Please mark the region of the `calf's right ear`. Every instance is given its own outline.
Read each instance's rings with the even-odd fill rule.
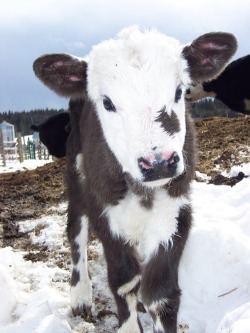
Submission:
[[[86,87],[86,79],[87,63],[83,60],[72,56],[67,54],[46,54],[36,59],[33,64],[33,69],[36,75],[45,85],[58,94],[62,96],[71,97],[81,97],[85,93]]]

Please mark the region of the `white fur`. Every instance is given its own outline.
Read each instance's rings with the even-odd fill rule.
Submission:
[[[181,174],[184,170],[184,164],[182,153],[186,133],[185,122],[185,113],[184,92],[185,88],[190,82],[187,69],[187,62],[181,55],[182,47],[177,40],[166,36],[154,30],[143,32],[134,27],[130,29],[126,29],[119,34],[118,38],[104,42],[94,47],[89,56],[88,71],[88,94],[95,104],[107,143],[121,165],[124,172],[129,172],[135,179],[142,181],[142,175],[138,163],[138,158],[152,154],[152,147],[158,147],[153,153],[176,152],[180,158],[177,173]],[[164,106],[166,106],[166,112],[170,115],[173,109],[179,118],[181,132],[171,136],[163,130],[160,123],[155,121]],[[108,112],[103,105],[103,96],[108,96],[116,108],[116,112]],[[181,84],[183,91],[183,95],[178,103],[174,102],[176,88]],[[165,183],[170,180],[166,178]]]
[[[84,170],[83,163],[83,155],[84,154],[80,153],[78,154],[77,154],[75,162],[75,168],[79,176],[79,181],[84,181],[85,177],[83,170]]]
[[[147,309],[155,314],[160,314],[163,310],[164,312],[164,308],[167,303],[169,303],[169,302],[168,298],[163,298],[163,299],[156,301],[149,305],[151,306],[147,307],[149,308]]]
[[[139,282],[141,278],[141,276],[140,275],[136,275],[133,279],[119,288],[117,292],[120,296],[124,296],[130,292]]]
[[[153,302],[148,308],[149,311],[154,313],[156,317],[155,324],[154,322],[154,327],[155,331],[160,332],[165,332],[165,331],[160,319],[160,314],[165,312],[165,306],[168,302],[168,299],[166,298],[164,298],[158,301]]]
[[[75,167],[76,165],[76,170],[80,173],[82,172],[83,168],[83,155],[84,154],[81,153],[77,154],[76,159],[76,163]]]
[[[118,333],[140,333],[140,330],[137,319],[137,298],[135,294],[128,294],[126,297],[126,299],[128,306],[130,314],[129,318],[123,324],[118,330]]]
[[[138,250],[143,260],[147,261],[155,254],[160,243],[166,246],[171,246],[171,239],[177,230],[177,222],[176,218],[178,217],[180,208],[189,203],[187,198],[183,196],[177,198],[173,198],[169,196],[166,190],[160,188],[156,190],[152,209],[147,209],[142,206],[140,202],[140,197],[130,192],[117,206],[111,206],[105,210],[105,213],[108,218],[110,228],[114,236],[123,238],[127,242],[138,245]]]
[[[81,220],[81,230],[79,234],[75,239],[75,243],[79,245],[79,249],[80,257],[78,263],[74,267],[80,274],[80,280],[76,286],[71,286],[71,307],[74,309],[80,308],[85,306],[87,307],[91,307],[92,301],[92,284],[88,272],[87,253],[88,231],[88,218],[84,215]]]
[[[156,320],[154,324],[154,328],[155,332],[160,333],[165,333],[165,330],[160,320],[159,316],[156,316]]]

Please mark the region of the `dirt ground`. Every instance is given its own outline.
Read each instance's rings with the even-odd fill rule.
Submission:
[[[49,213],[50,208],[66,200],[64,182],[65,159],[61,159],[33,170],[11,173],[0,173],[0,245],[5,246],[9,245],[16,248],[20,247],[24,248],[30,245],[28,240],[28,236],[19,232],[17,222],[23,220],[36,218]],[[198,151],[199,153],[197,167],[197,171],[211,176],[211,183],[218,184],[226,184],[232,186],[243,178],[244,174],[231,180],[220,175],[222,170],[229,170],[234,165],[238,165],[242,163],[250,161],[250,117],[241,117],[236,119],[218,118],[214,118],[196,121]]]

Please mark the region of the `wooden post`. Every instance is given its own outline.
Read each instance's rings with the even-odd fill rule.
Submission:
[[[7,166],[6,165],[5,150],[4,145],[2,131],[0,128],[0,153],[2,156],[3,162],[3,166]]]
[[[21,163],[24,161],[23,154],[23,147],[22,143],[21,134],[19,131],[17,134],[18,150],[20,164]]]
[[[27,148],[25,143],[25,139],[26,138],[22,137],[22,144],[24,156],[24,159],[27,160]]]
[[[42,158],[41,144],[41,142],[39,139],[38,143],[39,141],[38,146],[38,151],[37,149],[38,153],[38,159],[41,160]]]

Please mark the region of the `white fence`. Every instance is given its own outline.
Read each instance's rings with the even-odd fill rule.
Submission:
[[[16,161],[23,162],[24,160],[35,159],[44,160],[48,160],[50,157],[49,153],[46,147],[38,140],[36,140],[36,144],[32,139],[25,140],[21,133],[17,133],[17,137],[15,141],[4,141],[1,129],[0,130],[0,165],[6,166],[7,163],[16,162]]]

